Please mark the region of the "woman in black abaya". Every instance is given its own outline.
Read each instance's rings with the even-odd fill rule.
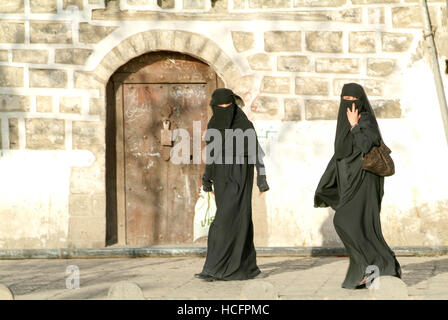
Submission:
[[[380,131],[373,111],[362,86],[355,83],[350,83],[343,86],[338,116],[334,148],[334,153],[319,183],[315,193],[314,202],[314,207],[331,207],[336,211],[333,220],[334,226],[349,256],[349,267],[342,287],[352,289],[365,287],[365,284],[372,272],[368,266],[376,266],[379,272],[378,276],[395,276],[401,278],[401,269],[393,251],[388,246],[382,234],[380,218],[381,201],[384,193],[384,178],[362,169],[362,156],[367,153],[374,145],[379,146],[381,137]]]
[[[236,103],[236,99],[242,99],[228,89],[221,88],[214,91],[210,104],[213,111],[213,115],[208,124],[207,129],[215,129],[220,132],[222,139],[222,165],[216,162],[206,165],[206,171],[203,177],[203,185],[204,191],[211,192],[213,184],[217,208],[216,215],[209,229],[206,260],[201,273],[194,275],[198,278],[209,281],[220,280],[244,280],[256,277],[260,272],[256,262],[256,253],[253,241],[252,207],[251,203],[254,173],[254,164],[257,169],[257,183],[260,193],[269,189],[264,172],[264,167],[262,161],[262,151],[258,143],[253,125]],[[226,133],[225,129],[253,130],[256,146],[261,155],[250,155],[247,140],[244,146],[244,150],[236,150],[234,143],[232,163],[226,164],[224,158],[231,153],[225,147],[226,138],[230,139]],[[237,163],[236,158],[241,155],[241,163]],[[215,160],[217,155],[212,153]]]

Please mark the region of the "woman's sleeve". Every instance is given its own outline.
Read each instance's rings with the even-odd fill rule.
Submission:
[[[212,187],[213,175],[213,163],[210,163],[210,156],[208,150],[207,150],[206,154],[206,158],[205,171],[202,177],[203,190],[207,192],[212,191],[213,191]],[[210,148],[209,147],[207,142],[206,148]]]
[[[213,190],[212,188],[211,169],[212,164],[206,164],[205,173],[204,173],[202,178],[203,188],[204,191],[208,192]]]
[[[257,157],[256,167],[257,173],[257,185],[259,189],[260,192],[264,192],[269,190],[269,186],[266,179],[265,169],[262,157]],[[260,145],[259,148],[261,149]]]
[[[328,164],[319,182],[315,192],[314,199],[314,207],[319,208],[330,207],[335,210],[338,205],[339,201],[339,193],[336,175],[336,162],[334,154]]]
[[[358,124],[351,128],[351,132],[354,138],[354,143],[360,148],[363,153],[368,153],[374,145],[379,146],[380,144],[380,137],[375,120],[369,113],[362,113]]]
[[[264,192],[269,190],[269,186],[266,179],[266,175],[265,168],[263,160],[263,158],[265,154],[259,143],[258,138],[256,139],[257,149],[256,162],[255,164],[257,172],[257,188],[258,186],[260,192]]]

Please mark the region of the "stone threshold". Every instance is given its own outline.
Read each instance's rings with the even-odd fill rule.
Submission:
[[[33,259],[78,259],[101,258],[128,258],[151,257],[173,257],[192,256],[205,257],[206,253],[206,247],[180,247],[154,246],[152,247],[122,247],[90,248],[32,249],[0,249],[0,260]],[[338,247],[256,247],[257,257],[271,257],[280,256],[303,257],[310,257],[333,256],[337,257],[346,256],[346,252],[344,248]],[[448,255],[448,246],[424,246],[420,247],[391,247],[397,256],[431,256]]]

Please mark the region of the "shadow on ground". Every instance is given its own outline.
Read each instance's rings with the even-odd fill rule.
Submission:
[[[309,258],[304,258],[296,259],[298,258],[293,258],[272,263],[263,264],[259,266],[262,272],[257,278],[266,278],[284,273],[300,271],[306,270],[328,264],[336,262],[341,261],[341,258],[336,257],[332,257],[318,258],[311,257]]]
[[[440,274],[444,273],[448,273],[448,259],[444,259],[440,260],[433,260],[420,263],[402,264],[402,279],[404,283],[408,286],[413,286],[419,283],[427,280]]]
[[[0,274],[1,282],[7,286],[16,296],[34,293],[41,291],[66,289],[66,280],[69,274],[66,274],[66,267],[72,265],[78,266],[80,273],[80,286],[84,287],[103,284],[112,282],[125,281],[129,281],[142,275],[140,271],[142,267],[155,266],[182,261],[185,260],[181,258],[176,260],[168,259],[151,262],[151,260],[141,259],[135,260],[131,259],[109,260],[98,259],[93,265],[91,260],[68,260],[63,264],[58,260],[40,261],[34,265],[32,260],[18,262],[16,265],[6,265],[1,267]]]

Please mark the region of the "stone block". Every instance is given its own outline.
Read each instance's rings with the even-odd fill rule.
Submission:
[[[15,13],[19,14],[20,13],[24,14],[24,0],[9,0],[7,1],[3,1],[0,7],[0,13],[8,13],[10,14]]]
[[[401,104],[399,100],[370,100],[371,105],[374,110],[375,114],[377,118],[401,118],[402,116],[401,108]]]
[[[327,13],[323,13],[325,17],[325,21],[329,21],[328,20],[337,22],[356,23],[361,23],[362,21],[362,8],[347,8],[349,9],[341,10],[337,10],[331,11]]]
[[[264,96],[260,96],[255,99],[251,106],[251,110],[253,113],[257,113],[270,116],[274,116],[278,114],[279,106],[279,102],[277,98],[273,97]]]
[[[375,32],[350,32],[349,37],[349,51],[353,53],[375,53],[376,49]]]
[[[298,121],[302,120],[302,118],[301,111],[303,107],[302,105],[302,101],[298,99],[286,98],[284,101],[285,115],[283,120],[288,121]]]
[[[265,51],[268,52],[297,51],[301,51],[301,32],[297,31],[269,31],[264,33],[264,43]]]
[[[59,111],[62,113],[75,113],[80,114],[82,110],[82,98],[80,97],[61,97],[60,100]]]
[[[0,112],[8,112],[17,111],[26,112],[30,110],[30,98],[27,96],[14,95],[6,94],[0,94]]]
[[[339,107],[339,102],[335,100],[313,100],[305,100],[305,114],[306,120],[336,120]]]
[[[65,149],[65,124],[64,120],[56,119],[31,118],[29,119],[25,119],[26,137],[26,148],[31,149]]]
[[[338,53],[342,52],[342,32],[318,31],[312,31],[310,32],[306,32],[305,41],[306,39],[306,46],[307,50],[314,52]]]
[[[72,137],[73,141],[72,146],[73,149],[85,149],[90,150],[94,152],[103,152],[105,149],[105,130],[103,122],[81,121],[73,121],[72,128]]]
[[[285,94],[290,92],[290,78],[286,77],[281,77],[265,76],[262,81],[261,92],[268,93],[281,93]]]
[[[233,43],[235,48],[237,52],[243,52],[254,48],[255,44],[254,32],[246,32],[232,31],[231,34]]]
[[[24,43],[25,37],[25,28],[24,23],[17,22],[1,21],[0,24],[0,43]]]
[[[157,41],[157,49],[162,50],[173,50],[174,46],[174,38],[175,32],[170,30],[160,30],[156,33]]]
[[[313,70],[313,66],[309,57],[305,56],[279,56],[277,62],[277,67],[278,71],[302,72],[312,72]]]
[[[30,22],[30,43],[56,43],[65,44],[72,43],[72,38],[71,23],[55,22],[46,22],[48,21],[41,22]]]
[[[367,95],[370,96],[383,96],[384,88],[384,82],[382,81],[373,80],[369,79],[367,79],[363,81],[363,86]]]
[[[48,51],[46,50],[32,50],[16,49],[18,50],[13,50],[13,57],[12,61],[15,62],[29,63],[42,64],[47,64],[48,62]]]
[[[158,6],[162,9],[174,9],[175,7],[175,0],[157,0],[157,2]]]
[[[316,72],[321,73],[359,73],[359,60],[355,58],[316,58]]]
[[[58,63],[65,64],[84,65],[89,57],[93,52],[93,50],[87,49],[82,49],[77,48],[73,49],[56,49],[55,52],[55,62]]]
[[[138,56],[139,55],[143,54],[148,51],[148,47],[147,46],[148,44],[145,38],[147,38],[146,34],[145,32],[145,37],[143,37],[143,33],[138,33],[127,39],[129,43],[134,49]],[[174,32],[168,31],[171,44],[174,45],[175,31]],[[158,40],[155,36],[150,36],[150,40],[153,44],[156,48],[156,44]],[[119,61],[119,64],[117,64],[117,68],[122,64],[122,61]]]
[[[94,77],[94,72],[75,71],[74,74],[74,87],[80,89],[98,89],[103,87],[103,83]]]
[[[413,39],[413,35],[411,34],[399,33],[386,33],[386,32],[382,34],[382,45],[383,51],[388,52],[402,52],[407,51],[410,47]]]
[[[67,75],[66,71],[62,70],[50,69],[29,69],[30,83],[30,87],[43,88],[67,88]]]
[[[24,78],[23,69],[24,68],[20,67],[0,66],[0,87],[23,87],[24,85]]]
[[[325,96],[329,94],[329,80],[321,78],[301,77],[297,77],[295,81],[295,93],[298,95],[323,95]]]
[[[57,0],[29,0],[30,2],[30,7],[31,13],[57,13]]]
[[[252,70],[268,71],[272,70],[272,66],[271,64],[269,55],[262,53],[258,53],[248,57],[248,62]]]
[[[253,75],[248,75],[246,76],[241,76],[243,77],[238,76],[234,77],[235,78],[229,80],[229,85],[235,93],[243,97],[245,93],[252,92],[252,91],[254,87],[254,82],[255,80]]]
[[[392,8],[392,23],[393,27],[398,28],[423,28],[423,21],[422,10],[419,5],[414,7],[400,7]]]
[[[97,43],[104,39],[105,38],[115,30],[119,27],[100,26],[90,25],[92,24],[85,22],[83,22],[79,24],[79,41],[82,43]]]
[[[380,58],[368,58],[367,61],[367,74],[370,76],[381,76],[381,77],[390,75],[391,74],[396,70],[396,60],[394,59]]]
[[[36,111],[39,112],[52,112],[53,110],[53,98],[50,96],[37,96],[36,99]]]

